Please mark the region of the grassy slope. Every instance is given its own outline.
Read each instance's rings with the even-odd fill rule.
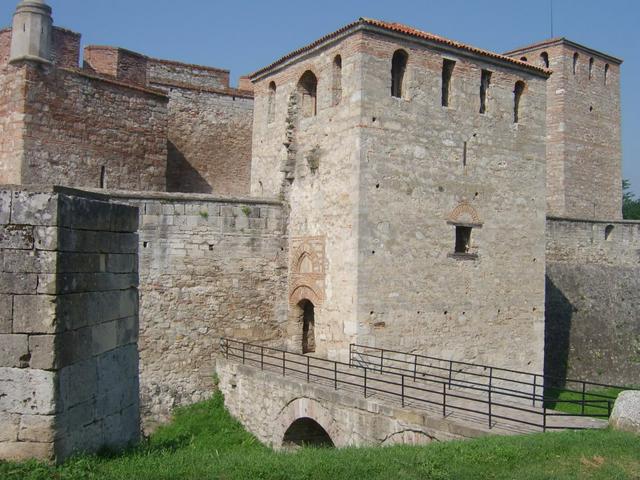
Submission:
[[[174,422],[158,431],[146,444],[122,455],[95,457],[80,457],[56,468],[35,463],[15,464],[0,463],[0,479],[32,480],[49,479],[131,479],[135,480],[190,479],[293,479],[297,480],[384,479],[640,479],[640,437],[609,431],[567,432],[515,437],[491,437],[470,441],[435,444],[425,447],[402,447],[326,450],[303,449],[293,453],[276,453],[263,446],[225,412],[221,395],[217,394],[212,400],[178,411]]]
[[[584,413],[588,415],[607,415],[607,405],[601,401],[611,399],[611,405],[612,409],[616,398],[625,389],[611,388],[604,388],[599,390],[594,390],[586,393],[585,398],[586,402],[592,402],[591,404],[586,403]],[[551,401],[547,402],[547,407],[560,411],[571,413],[581,413],[582,407],[580,403],[582,399],[582,394],[578,392],[574,392],[562,391],[551,388],[546,390],[545,395],[550,398],[557,398],[557,402]],[[577,403],[570,403],[573,401]]]

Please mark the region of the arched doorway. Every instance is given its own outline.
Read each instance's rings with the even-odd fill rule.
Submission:
[[[324,428],[314,420],[308,417],[304,417],[296,420],[291,424],[284,434],[283,443],[284,447],[302,446],[325,447],[329,448],[334,447],[334,443]]]
[[[315,308],[312,302],[306,299],[299,302],[298,306],[301,310],[302,318],[301,317],[302,329],[302,350],[303,354],[315,352]]]

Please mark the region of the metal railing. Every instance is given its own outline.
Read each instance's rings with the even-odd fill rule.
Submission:
[[[608,393],[597,391],[604,389],[624,390],[626,387],[569,379],[560,379],[556,377],[522,371],[466,362],[454,361],[431,356],[403,352],[354,344],[351,344],[349,350],[349,362],[351,366],[376,370],[381,373],[392,374],[397,373],[411,377],[415,381],[445,381],[449,388],[469,389],[485,393],[489,396],[504,396],[514,400],[531,402],[532,406],[555,408],[570,404],[580,411],[574,415],[600,418],[609,418],[616,397]],[[576,398],[561,398],[563,396]]]
[[[351,345],[349,364],[291,352],[276,348],[223,338],[220,342],[221,352],[227,359],[231,359],[266,370],[274,371],[283,376],[293,375],[308,382],[322,383],[335,389],[342,387],[357,391],[362,391],[365,398],[375,394],[395,398],[403,408],[410,403],[412,407],[436,407],[441,410],[443,417],[453,414],[465,415],[473,414],[485,417],[489,428],[493,428],[498,421],[538,428],[544,431],[553,429],[584,428],[589,426],[571,424],[572,417],[586,416],[580,413],[564,413],[551,410],[548,405],[554,399],[546,398],[543,393],[527,394],[516,388],[509,388],[500,372],[508,370],[490,367],[487,376],[488,382],[461,380],[458,365],[473,365],[445,360],[450,365],[436,368],[447,372],[443,375],[425,375],[423,357],[416,355],[411,368],[406,368],[407,362],[390,358],[389,353],[401,353],[385,350],[378,354],[380,349]],[[597,399],[590,401],[563,400],[565,402],[592,405],[601,403],[608,414],[596,415],[604,418],[610,413],[612,399]],[[530,407],[523,403],[523,399],[531,400],[539,406]],[[373,363],[372,358],[379,358],[380,364]],[[563,417],[569,419],[564,423],[558,420]]]

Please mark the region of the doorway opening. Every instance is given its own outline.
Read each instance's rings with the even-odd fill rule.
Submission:
[[[312,353],[316,351],[315,338],[315,319],[314,306],[312,302],[306,299],[301,301],[298,305],[302,311],[302,350],[303,354]]]

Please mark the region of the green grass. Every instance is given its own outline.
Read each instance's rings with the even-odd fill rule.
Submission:
[[[581,413],[583,406],[579,403],[570,403],[570,401],[582,401],[582,392],[568,392],[551,388],[545,390],[545,397],[555,399],[555,401],[547,401],[545,405],[549,408],[568,413]],[[607,415],[607,407],[606,403],[602,403],[602,400],[611,399],[611,407],[612,409],[616,398],[625,389],[609,388],[602,389],[586,392],[585,397],[585,401],[590,403],[585,403],[585,408],[584,413],[587,415]]]
[[[221,394],[216,394],[211,400],[177,411],[174,422],[160,429],[143,445],[119,455],[84,456],[73,459],[58,468],[33,462],[18,464],[0,463],[0,480],[55,480],[114,479],[151,480],[176,479],[185,480],[224,479],[331,480],[426,479],[640,479],[640,437],[613,431],[591,431],[552,433],[512,437],[488,437],[478,440],[437,443],[422,447],[401,446],[382,448],[313,449],[305,448],[289,453],[277,453],[262,445],[225,411]]]

